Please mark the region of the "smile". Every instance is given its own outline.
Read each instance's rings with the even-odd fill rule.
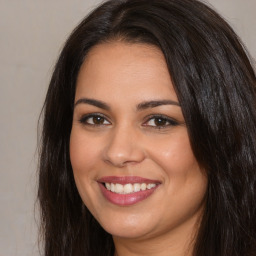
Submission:
[[[123,185],[118,183],[117,184],[111,183],[105,183],[105,186],[109,191],[120,194],[128,194],[137,192],[141,191],[145,191],[145,190],[154,188],[158,184],[152,183],[148,184],[144,183],[127,184]]]
[[[119,176],[107,176],[109,177],[104,177],[98,180],[99,185],[102,193],[105,199],[106,199],[113,204],[120,206],[128,206],[133,205],[141,201],[142,201],[151,196],[160,184],[160,182],[158,181],[147,179],[141,177],[133,176],[117,177]]]

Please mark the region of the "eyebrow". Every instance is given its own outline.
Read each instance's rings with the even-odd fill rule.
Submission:
[[[86,98],[82,98],[78,100],[77,100],[74,106],[75,108],[78,105],[84,103],[82,104],[87,104],[92,105],[105,110],[110,110],[110,106],[103,102],[98,100]]]
[[[150,101],[146,101],[141,103],[137,105],[137,111],[139,111],[144,110],[149,108],[153,108],[164,105],[170,105],[179,106],[181,105],[177,102],[172,100],[152,100]],[[74,106],[75,107],[80,104],[87,104],[92,105],[105,110],[110,110],[111,108],[109,105],[102,101],[93,99],[85,98],[80,98],[82,99],[77,100]]]
[[[150,108],[152,108],[164,105],[172,105],[179,106],[181,105],[177,102],[172,100],[153,100],[151,101],[146,101],[141,103],[137,105],[137,109],[138,111],[143,110]]]

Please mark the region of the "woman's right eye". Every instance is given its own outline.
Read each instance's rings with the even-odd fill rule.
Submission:
[[[103,116],[98,114],[89,114],[84,116],[79,120],[80,122],[81,123],[85,125],[99,126],[104,125],[108,125],[112,124]]]

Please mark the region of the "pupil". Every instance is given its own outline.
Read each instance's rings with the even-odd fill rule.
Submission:
[[[156,126],[162,126],[166,124],[166,120],[161,118],[156,118],[155,121]]]
[[[93,123],[96,124],[103,124],[104,123],[104,119],[102,117],[96,116],[98,117],[93,117]]]

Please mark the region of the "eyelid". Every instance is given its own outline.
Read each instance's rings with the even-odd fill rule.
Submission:
[[[181,123],[176,120],[176,119],[169,117],[165,115],[159,114],[154,114],[146,117],[146,121],[143,122],[143,126],[149,127],[152,128],[160,129],[167,128],[171,126],[177,126]],[[162,125],[156,126],[158,125],[147,125],[146,122],[147,124],[150,120],[154,119],[158,119],[157,118],[161,119],[166,120],[168,124],[164,125],[160,126]]]
[[[90,113],[82,115],[79,119],[79,122],[84,125],[93,126],[100,126],[109,125],[112,123],[108,120],[110,119],[105,115],[101,113]],[[94,117],[100,117],[104,119],[109,123],[107,124],[91,124],[87,122],[86,122],[89,118],[93,118]]]
[[[154,129],[161,129],[168,128],[184,124],[182,123],[181,123],[175,119],[165,115],[161,114],[152,114],[144,118],[145,121],[143,121],[142,126]],[[90,113],[82,115],[79,119],[78,121],[83,125],[92,126],[107,126],[112,124],[111,121],[109,121],[110,118],[104,114],[96,112],[97,113],[93,112],[95,113]],[[95,117],[100,117],[104,119],[104,123],[105,121],[109,122],[107,124],[101,123],[103,124],[95,124],[87,122],[88,118],[89,119]],[[162,125],[149,125],[148,123],[152,120],[157,118],[162,119],[166,121],[166,124]]]

